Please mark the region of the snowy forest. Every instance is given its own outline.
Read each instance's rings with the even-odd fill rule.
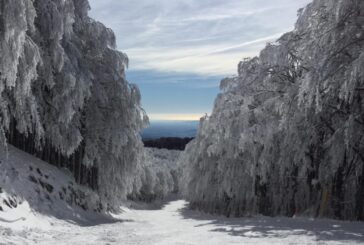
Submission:
[[[125,78],[125,70],[128,64],[128,57],[116,49],[114,33],[102,24],[91,19],[87,14],[90,7],[87,0],[46,1],[16,0],[1,0],[0,5],[0,80],[0,135],[2,146],[9,144],[34,155],[49,163],[61,168],[68,168],[73,174],[77,183],[88,186],[97,191],[104,202],[111,209],[117,207],[130,195],[137,196],[145,183],[146,178],[160,179],[156,174],[144,166],[144,151],[139,132],[148,122],[148,118],[140,105],[140,93],[137,86],[129,83]],[[168,170],[165,175],[170,176]]]
[[[107,231],[100,224],[108,224],[118,238],[106,244],[133,239],[120,231],[124,230],[135,235],[140,225],[162,219],[155,230],[149,227],[141,229],[145,233],[174,228],[190,232],[184,225],[203,229],[204,214],[225,216],[207,216],[213,226],[197,243],[184,241],[198,236],[181,237],[183,243],[178,243],[174,240],[143,240],[144,243],[133,240],[128,244],[201,244],[215,232],[222,232],[222,225],[230,225],[230,237],[238,221],[230,218],[248,218],[238,223],[252,222],[251,227],[260,226],[261,217],[281,217],[288,224],[296,217],[352,221],[354,223],[340,223],[344,229],[358,229],[357,233],[363,237],[364,205],[364,0],[316,0],[299,10],[294,30],[284,34],[276,41],[267,44],[257,57],[243,59],[238,65],[238,75],[223,79],[211,114],[201,118],[196,138],[149,140],[144,147],[140,132],[149,124],[149,119],[141,104],[141,95],[138,86],[126,80],[129,57],[117,48],[115,32],[88,16],[90,5],[87,0],[0,0],[0,244],[12,244],[28,243],[28,236],[32,238],[35,244],[45,238],[34,235],[42,228],[34,227],[46,220],[28,210],[46,211],[47,220],[55,209],[57,220],[66,212],[74,212],[62,218],[80,224],[76,228],[54,220],[49,221],[48,234],[56,231],[49,227],[62,225],[57,240],[69,233],[75,238],[83,232],[82,227],[90,227],[91,238]],[[21,226],[3,227],[23,220],[26,224],[25,233],[15,232]],[[26,202],[30,221],[15,218],[17,214],[22,214]],[[333,241],[314,232],[321,227],[304,229],[326,241]],[[243,236],[238,231],[230,241],[234,245]],[[104,216],[95,223],[90,211]],[[149,211],[129,211],[136,207],[140,209],[152,204]],[[124,210],[118,224],[114,215],[120,210]],[[334,231],[333,239],[344,237],[339,231]],[[296,234],[286,235],[290,242],[295,241]],[[154,149],[146,146],[175,149],[180,150]],[[181,200],[173,202],[166,202],[173,197]],[[345,239],[352,236],[345,232]],[[171,237],[178,233],[173,229]],[[267,224],[276,222],[268,219]]]
[[[241,216],[258,214],[291,216],[302,215],[357,220],[364,220],[364,73],[364,2],[360,0],[338,0],[330,1],[316,0],[300,11],[294,31],[285,34],[275,42],[268,44],[258,57],[243,60],[238,66],[238,76],[222,80],[220,87],[222,91],[216,99],[212,115],[201,120],[200,127],[197,139],[189,144],[181,160],[183,165],[184,175],[182,182],[184,193],[193,208],[231,216]]]

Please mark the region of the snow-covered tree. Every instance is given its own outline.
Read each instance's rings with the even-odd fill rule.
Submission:
[[[184,167],[184,173],[181,182],[185,196],[191,201],[191,206],[211,212],[237,216],[259,213],[267,215],[289,215],[302,214],[340,218],[364,220],[364,128],[363,95],[364,75],[363,71],[364,53],[364,2],[359,0],[315,0],[305,8],[299,11],[299,17],[294,31],[285,34],[274,43],[268,44],[258,57],[243,60],[238,66],[238,76],[225,79],[221,82],[222,93],[217,97],[212,115],[202,120],[197,138],[187,146],[186,151],[180,160]]]
[[[147,123],[147,118],[140,104],[140,94],[138,88],[125,80],[125,72],[128,62],[127,56],[116,49],[114,33],[102,24],[91,19],[87,14],[90,7],[87,0],[5,0],[0,2],[0,134],[2,145],[8,142],[26,151],[35,154],[50,163],[69,168],[79,183],[87,184],[99,191],[101,197],[109,203],[111,208],[132,192],[142,160],[142,143],[138,131]]]

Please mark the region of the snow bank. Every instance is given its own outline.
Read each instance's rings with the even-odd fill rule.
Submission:
[[[106,205],[102,205],[100,198],[95,192],[88,188],[78,185],[68,170],[60,170],[36,158],[13,147],[10,147],[7,152],[1,149],[0,158],[0,225],[13,229],[28,227],[46,228],[50,226],[49,222],[44,217],[50,216],[81,223],[93,218],[98,212],[101,217],[101,212],[104,213]]]

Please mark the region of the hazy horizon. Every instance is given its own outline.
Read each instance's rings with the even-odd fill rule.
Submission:
[[[188,137],[193,138],[196,136],[199,123],[199,120],[158,120],[154,121],[150,121],[150,125],[141,132],[142,139],[157,139],[163,137],[176,137],[183,138]]]

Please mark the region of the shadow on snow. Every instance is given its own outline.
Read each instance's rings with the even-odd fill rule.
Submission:
[[[289,236],[299,236],[304,235],[314,237],[316,241],[349,241],[363,243],[364,241],[364,222],[350,222],[321,219],[297,218],[276,217],[274,218],[261,216],[249,218],[229,218],[222,216],[216,216],[189,209],[188,207],[179,210],[179,211],[183,218],[204,221],[208,223],[198,225],[195,227],[206,226],[214,226],[213,232],[223,232],[233,236],[238,236],[250,238],[285,238]]]

